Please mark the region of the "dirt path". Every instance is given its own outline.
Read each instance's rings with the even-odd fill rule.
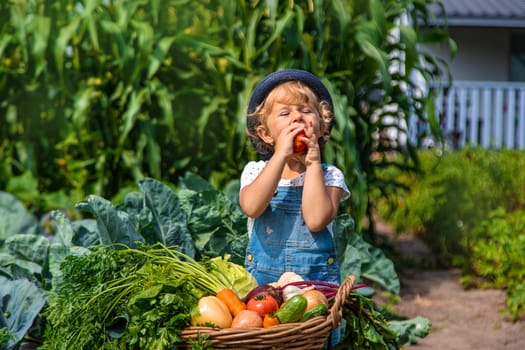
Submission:
[[[417,344],[406,346],[404,350],[428,350],[432,349],[449,350],[468,350],[472,349],[481,350],[525,350],[525,318],[515,322],[510,321],[499,310],[505,306],[506,295],[504,290],[465,290],[459,283],[459,272],[455,270],[427,270],[411,269],[400,272],[401,288],[401,301],[393,307],[397,314],[411,318],[418,316],[427,317],[432,323],[431,333],[426,338],[419,338]],[[405,235],[393,240],[395,250],[415,260],[423,259],[431,253],[421,242],[410,236]]]
[[[405,347],[405,349],[421,350],[438,349],[462,350],[466,349],[489,350],[505,349],[510,350],[525,350],[525,324],[524,320],[514,323],[509,321],[498,311],[505,306],[505,292],[501,290],[464,290],[458,282],[459,275],[457,271],[420,271],[414,270],[405,272],[400,276],[402,283],[401,301],[395,308],[398,314],[412,318],[419,315],[428,318],[432,323],[432,328],[430,333],[427,337],[418,339],[418,344]]]

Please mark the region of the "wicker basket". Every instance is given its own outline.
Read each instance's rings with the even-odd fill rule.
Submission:
[[[349,275],[340,286],[336,295],[330,299],[330,309],[328,315],[315,317],[305,322],[284,324],[268,328],[252,328],[248,329],[236,328],[219,329],[208,327],[188,327],[180,333],[185,344],[177,344],[177,348],[189,348],[189,339],[201,336],[206,336],[213,349],[233,349],[237,350],[262,349],[285,349],[312,350],[323,349],[326,342],[332,331],[339,326],[342,319],[342,310],[344,303],[352,289],[355,277]]]

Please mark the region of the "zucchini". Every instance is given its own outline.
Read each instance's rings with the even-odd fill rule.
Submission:
[[[323,316],[327,314],[328,312],[328,306],[322,303],[318,305],[317,305],[308,311],[304,313],[300,321],[304,322],[312,318],[319,316]]]
[[[306,309],[307,305],[307,300],[304,296],[300,295],[295,295],[286,301],[281,307],[275,314],[275,315],[279,320],[281,324],[295,322],[299,321],[302,317]]]

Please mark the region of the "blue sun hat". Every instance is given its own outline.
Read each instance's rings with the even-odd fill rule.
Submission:
[[[290,81],[300,81],[307,85],[318,96],[321,101],[325,101],[329,103],[332,109],[333,114],[333,105],[331,95],[323,83],[313,74],[307,71],[296,69],[286,69],[274,72],[268,75],[259,82],[255,88],[251,97],[248,108],[248,115],[254,112],[258,105],[260,105],[271,91],[280,84]]]

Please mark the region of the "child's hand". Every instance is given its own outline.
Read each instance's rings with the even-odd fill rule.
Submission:
[[[306,132],[306,137],[301,137],[300,140],[306,144],[306,151],[304,154],[303,163],[307,166],[317,162],[321,162],[320,148],[318,142],[318,136],[316,132],[316,128],[311,121],[310,126]]]
[[[316,134],[312,131],[313,129],[306,130],[302,128],[297,134],[294,138],[293,146],[294,150],[294,157],[298,159],[302,163],[306,166],[308,166],[315,162],[321,162],[320,150],[318,142],[318,138]],[[299,143],[301,147],[297,147]],[[310,136],[308,134],[311,132]]]
[[[291,157],[298,160],[307,167],[313,163],[321,161],[320,150],[318,142],[318,137],[315,133],[313,127],[305,128],[304,124],[293,123],[282,131],[277,138],[274,150],[274,155],[281,155],[286,158]],[[303,150],[298,152],[296,148],[297,143],[304,143],[305,146]]]
[[[307,167],[313,164],[314,163],[320,163],[321,161],[321,157],[320,148],[318,142],[318,136],[314,133],[308,137],[307,146],[307,150],[306,154],[304,158],[304,163]]]
[[[302,133],[306,136],[303,124],[292,124],[285,128],[279,135],[276,141],[274,149],[274,154],[281,154],[287,157],[296,154],[300,154],[295,150],[296,141],[304,142],[306,147],[307,146],[309,139],[304,136],[298,135]]]

